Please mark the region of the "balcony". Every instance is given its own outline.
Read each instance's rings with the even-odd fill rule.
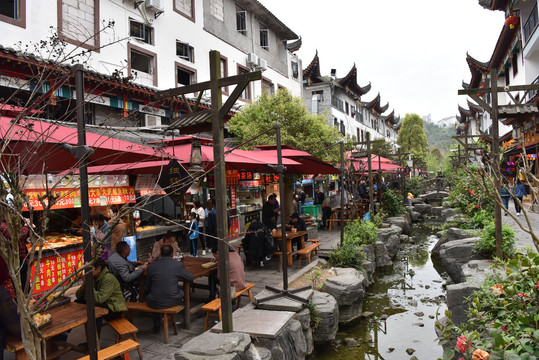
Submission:
[[[527,95],[527,101],[525,102],[529,103],[537,97],[538,93],[538,91],[536,90],[530,90]],[[530,84],[533,85],[539,84],[539,76]]]

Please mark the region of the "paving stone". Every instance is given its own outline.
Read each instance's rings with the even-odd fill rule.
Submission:
[[[233,316],[234,332],[245,333],[257,337],[273,338],[277,337],[284,327],[285,327],[295,314],[295,312],[283,311],[277,311],[243,308],[237,310],[232,314]],[[222,323],[219,323],[210,330],[213,332],[222,332]]]

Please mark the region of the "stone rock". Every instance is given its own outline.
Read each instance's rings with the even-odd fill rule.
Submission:
[[[393,259],[394,259],[397,253],[400,249],[401,242],[399,236],[395,235],[393,235],[389,237],[389,238],[385,243],[386,249],[389,257]]]
[[[200,335],[193,338],[183,345],[179,352],[175,354],[175,360],[219,359],[234,360],[238,360],[244,357],[251,344],[251,339],[248,334],[240,333],[231,333],[219,334],[208,331]]]
[[[339,308],[337,302],[333,296],[324,292],[315,291],[312,300],[311,300],[316,307],[320,318],[321,319],[316,329],[314,329],[313,338],[315,342],[320,342],[331,341],[335,339],[338,330],[339,314]]]
[[[422,203],[424,204],[416,204],[413,206],[415,211],[420,213],[420,215],[430,214],[432,206],[430,204],[426,204]]]
[[[410,226],[408,220],[404,217],[391,217],[386,219],[386,221],[393,225],[398,227],[401,229],[403,234],[409,235],[410,231]]]
[[[384,243],[379,241],[377,241],[374,245],[375,252],[376,256],[376,267],[379,268],[389,267],[393,265],[392,261],[387,252],[387,250]]]
[[[414,323],[413,326],[424,327],[424,324],[422,323]]]
[[[438,254],[441,246],[446,243],[454,240],[470,238],[471,236],[467,231],[457,228],[449,228],[446,233],[442,236],[440,238],[437,243],[433,248],[431,251],[433,253]]]
[[[363,339],[364,339],[365,342],[372,342],[373,340],[371,335],[370,334],[366,334]]]
[[[436,207],[433,207],[431,208],[432,214],[439,216],[441,216],[442,212],[442,211],[444,208],[440,206]]]
[[[322,291],[331,294],[337,302],[339,309],[339,323],[347,324],[357,319],[361,316],[363,298],[365,293],[365,289],[368,285],[368,281],[362,273],[354,269],[348,268],[335,268],[337,276],[326,279],[322,288]]]
[[[255,347],[253,344],[250,349],[252,355],[252,359],[255,360],[259,360],[257,359],[264,360],[272,360],[272,356],[270,351],[268,349],[261,347]]]
[[[305,308],[304,309],[297,313],[293,316],[293,319],[298,320],[301,324],[302,326],[302,330],[305,331],[310,328],[310,320],[311,322],[309,309]],[[312,302],[312,297],[311,300]]]
[[[373,317],[374,315],[374,313],[370,311],[364,311],[366,312],[362,312],[361,317],[362,315],[362,318],[368,319]]]
[[[389,353],[393,352],[395,349],[394,347],[389,347],[388,350]]]
[[[405,234],[401,235],[400,235],[399,239],[401,243],[408,243],[410,239],[411,238],[407,235],[403,235]]]
[[[415,355],[411,357],[410,360],[418,360],[418,359]]]
[[[269,350],[273,359],[293,360],[294,359],[305,359],[305,356],[309,354],[309,350],[313,347],[308,345],[308,337],[304,331],[303,333],[301,324],[298,320],[291,319],[289,323],[277,337],[273,339],[267,338],[257,338],[259,345]]]
[[[457,210],[452,208],[444,208],[441,215],[444,222],[447,222],[448,220],[456,215],[457,215]]]
[[[415,351],[416,350],[412,348],[408,348],[407,347],[406,352],[408,355],[412,355]]]
[[[385,243],[389,238],[390,236],[394,235],[398,235],[402,234],[402,228],[398,226],[394,225],[388,223],[388,227],[380,228],[378,231],[378,241],[381,241]]]
[[[376,268],[375,263],[369,260],[365,260],[363,264],[363,271],[362,271],[368,283],[368,285],[367,286],[371,284],[373,280],[374,276],[374,273]]]
[[[422,312],[415,312],[414,315],[418,317],[423,317],[424,315],[424,313]]]
[[[353,338],[348,337],[343,339],[343,345],[349,347],[357,347],[361,344],[357,340]]]
[[[412,210],[411,211],[411,218],[414,223],[419,221],[420,217],[421,214],[419,212]]]
[[[452,313],[452,320],[457,326],[463,324],[466,320],[466,314],[468,307],[468,303],[466,300],[473,292],[479,290],[479,286],[466,283],[462,283],[458,284],[448,285],[446,289],[447,306],[449,311]]]
[[[479,238],[469,238],[467,239],[455,240],[443,244],[440,248],[439,256],[446,271],[454,282],[457,283],[464,281],[464,275],[462,271],[462,266],[470,261],[474,255],[473,250],[475,247],[475,242],[479,240]]]

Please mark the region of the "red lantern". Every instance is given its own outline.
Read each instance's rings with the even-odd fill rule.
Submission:
[[[483,93],[478,93],[478,96],[482,97],[486,94]],[[481,89],[485,89],[486,87],[483,83],[480,87]]]
[[[507,17],[505,21],[505,25],[508,25],[510,29],[514,29],[515,25],[518,24],[519,20],[519,17],[511,15],[512,16]]]

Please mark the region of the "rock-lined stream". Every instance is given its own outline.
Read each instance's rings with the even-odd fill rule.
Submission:
[[[310,359],[320,360],[325,359],[408,359],[415,355],[419,359],[434,359],[441,358],[443,351],[435,340],[436,336],[434,328],[437,312],[442,317],[446,309],[444,284],[448,279],[439,274],[436,268],[440,268],[438,264],[434,264],[430,256],[430,250],[437,242],[436,232],[440,223],[430,220],[413,226],[410,234],[413,244],[404,244],[394,260],[393,269],[389,272],[375,275],[375,283],[369,287],[363,303],[363,313],[370,317],[360,321],[356,326],[348,329],[340,329],[334,344],[317,345]]]

